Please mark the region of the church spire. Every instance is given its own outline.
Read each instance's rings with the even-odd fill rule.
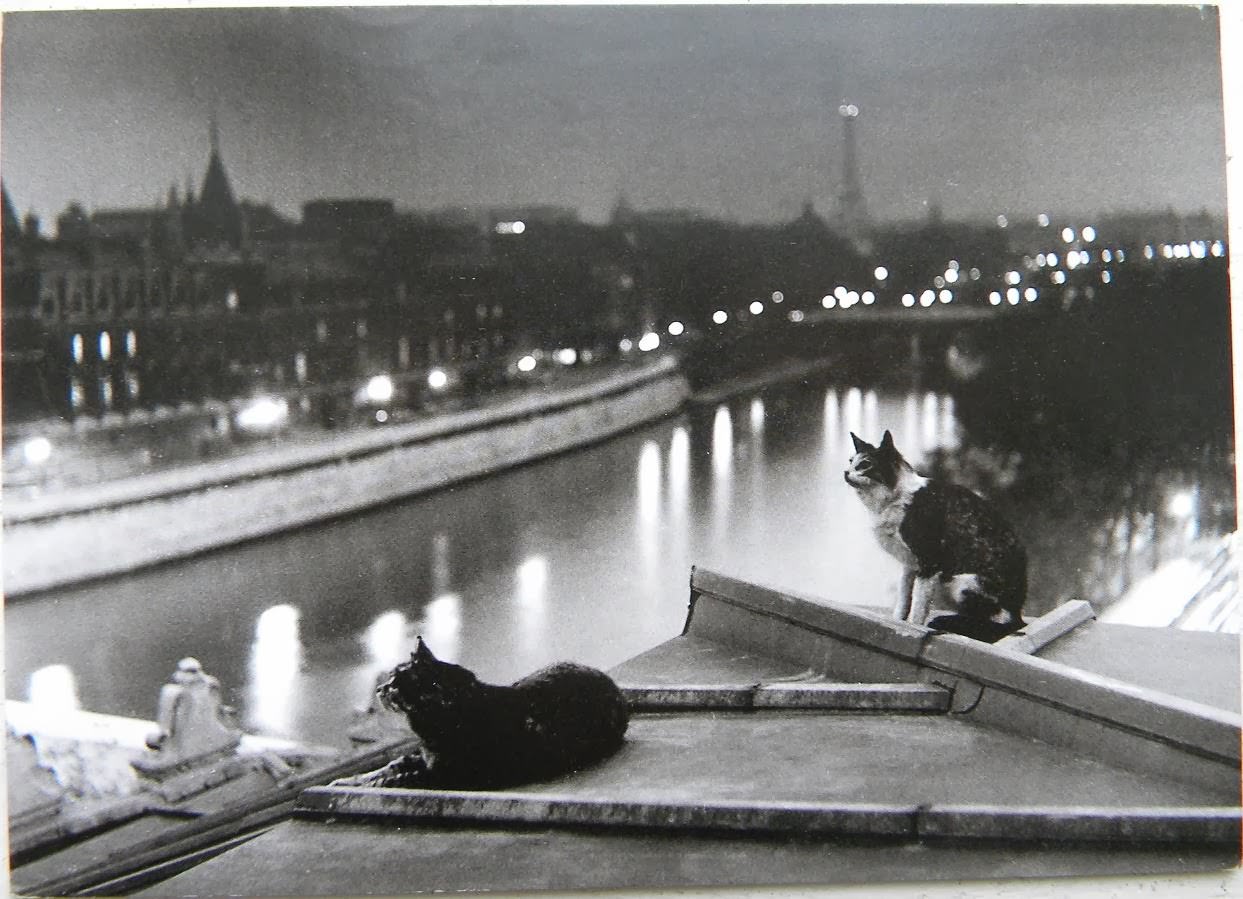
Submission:
[[[213,105],[209,120],[209,132],[210,154],[207,169],[191,214],[192,222],[188,234],[193,240],[214,244],[224,244],[236,249],[243,243],[243,230],[242,213],[238,205],[219,151],[219,128],[217,115]],[[187,206],[193,199],[187,196]]]
[[[209,141],[210,155],[213,157],[219,157],[219,127],[217,111],[214,103],[209,115]]]

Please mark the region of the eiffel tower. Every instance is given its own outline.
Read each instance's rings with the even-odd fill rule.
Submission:
[[[843,142],[841,179],[836,201],[836,228],[859,247],[866,245],[870,224],[857,165],[857,142],[855,129],[860,107],[849,103],[839,106],[838,111],[843,123]]]

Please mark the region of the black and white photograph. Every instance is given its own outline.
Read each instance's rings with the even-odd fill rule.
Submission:
[[[20,896],[333,896],[596,890],[915,888],[975,882],[1078,884],[1091,877],[1150,878],[1222,896],[1241,861],[1239,553],[1228,193],[1228,10],[1213,5],[808,4],[350,6],[7,10],[0,21],[4,667],[9,890]]]

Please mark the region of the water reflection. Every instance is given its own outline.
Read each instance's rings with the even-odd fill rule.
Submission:
[[[52,714],[75,711],[80,708],[75,678],[71,668],[63,664],[51,664],[43,667],[31,673],[28,682],[28,701],[43,714]]]
[[[246,725],[261,732],[281,736],[293,736],[292,724],[301,698],[303,649],[299,636],[299,610],[292,605],[280,604],[265,610],[257,619],[250,660],[245,721]]]
[[[546,636],[546,618],[548,606],[548,560],[542,555],[532,555],[522,562],[516,570],[516,589],[515,598],[520,648],[524,653],[531,654],[537,651]]]
[[[439,658],[448,661],[457,661],[461,655],[462,601],[457,593],[448,593],[433,599],[424,609],[417,630]]]
[[[364,638],[369,657],[371,667],[377,671],[389,669],[408,658],[410,647],[408,632],[408,622],[404,613],[394,610],[379,615],[367,628]]]
[[[714,474],[719,479],[728,479],[733,464],[733,431],[730,410],[727,404],[721,404],[716,410],[713,421],[711,451],[712,466]]]
[[[765,418],[765,407],[763,398],[758,396],[751,399],[749,414],[750,428],[753,437],[762,437],[764,428]]]
[[[451,579],[450,550],[450,540],[448,534],[441,532],[434,534],[432,545],[432,593],[437,594],[445,593],[450,589]]]
[[[928,452],[936,446],[938,436],[939,410],[940,406],[937,395],[928,391],[923,399],[920,435],[920,441],[918,445],[918,450],[921,455]]]
[[[661,477],[661,467],[660,446],[653,440],[648,440],[644,444],[640,453],[637,474],[638,510],[639,526],[645,530],[650,530],[659,515],[660,507]]]
[[[669,462],[670,508],[675,520],[685,520],[688,498],[688,489],[690,478],[690,435],[685,425],[677,425],[670,438]]]
[[[825,393],[823,408],[823,424],[824,444],[828,452],[824,454],[827,459],[835,451],[840,449],[844,452],[848,445],[840,433],[840,427],[841,407],[837,389],[829,386]]]

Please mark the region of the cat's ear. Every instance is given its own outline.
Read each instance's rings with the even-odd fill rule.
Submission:
[[[874,448],[869,444],[859,438],[851,431],[850,436],[853,442],[855,453],[863,453]]]
[[[895,452],[896,450],[890,430],[885,430],[879,449],[886,451]]]
[[[416,651],[412,655],[412,660],[417,661],[436,661],[435,657],[431,651],[419,635],[417,639]]]

